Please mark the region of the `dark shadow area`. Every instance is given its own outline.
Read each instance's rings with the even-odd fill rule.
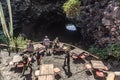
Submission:
[[[55,4],[59,2],[59,3],[63,2],[62,3],[66,1],[67,0],[56,0],[58,1],[54,0],[31,0],[31,3],[32,1],[35,5],[35,3],[38,4],[43,4],[41,5],[46,4],[52,3],[50,4]]]
[[[14,71],[16,73],[22,73],[22,70],[23,68],[12,67],[10,70],[10,71]]]
[[[80,64],[80,63],[84,64],[86,62],[84,60],[80,59],[77,59],[73,60],[73,63],[76,64]]]
[[[78,43],[79,42],[81,37],[80,36],[80,28],[76,28],[78,29],[75,31],[70,31],[66,29],[65,24],[66,23],[62,24],[64,23],[56,23],[52,24],[49,28],[48,26],[47,33],[48,31],[47,35],[48,33],[51,38],[51,40],[54,40],[55,37],[58,36],[60,40],[60,41],[68,43]]]
[[[68,78],[72,76],[72,73],[70,69],[70,65],[67,65],[66,67],[65,66],[63,66],[63,70],[65,71],[65,74],[68,76]],[[66,67],[67,67],[67,68]]]
[[[25,75],[25,80],[32,80],[32,71],[31,69],[30,74],[25,74],[24,77]]]
[[[81,38],[81,31],[80,27],[75,27],[78,29],[75,31],[70,31],[66,29],[66,25],[69,24],[73,24],[74,26],[74,23],[68,19],[67,19],[65,15],[62,11],[52,10],[54,11],[45,12],[40,15],[37,19],[33,21],[28,23],[29,24],[22,25],[21,24],[22,28],[20,27],[15,29],[14,32],[17,36],[20,33],[24,33],[27,38],[28,38],[35,41],[42,41],[45,35],[49,35],[47,36],[51,39],[49,40],[53,40],[56,38],[54,37],[59,37],[60,41],[73,44],[78,43],[80,42]]]
[[[92,75],[92,73],[88,70],[86,71],[85,71],[88,76]]]
[[[110,68],[110,71],[120,71],[120,59],[118,59],[118,58],[111,55],[109,55],[105,58],[107,59],[104,59],[105,64],[108,65],[109,63],[110,67],[109,65]]]
[[[49,53],[47,53],[46,56],[51,56],[51,54]]]
[[[94,57],[90,55],[85,58],[87,61],[94,60],[99,60]]]
[[[55,78],[56,80],[60,80],[62,77],[58,74],[54,76],[56,77]]]
[[[56,55],[63,55],[64,53],[64,51],[53,51],[53,54]]]
[[[27,74],[22,75],[25,76],[25,80],[32,80],[32,75],[33,69],[30,67],[29,66],[30,72]],[[28,69],[27,67],[27,69],[26,72]]]

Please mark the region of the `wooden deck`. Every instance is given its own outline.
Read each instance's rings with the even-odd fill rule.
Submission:
[[[54,80],[54,73],[53,68],[53,64],[42,64],[40,67],[40,76],[38,76],[38,80]]]

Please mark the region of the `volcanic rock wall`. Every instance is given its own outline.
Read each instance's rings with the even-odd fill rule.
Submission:
[[[112,43],[116,43],[120,42],[120,1],[118,0],[112,0],[114,1],[110,1],[108,5],[104,11],[104,16],[102,20],[102,22],[105,27],[108,31],[107,35],[108,33],[108,35],[104,37],[103,35],[103,39],[102,37],[101,42],[102,40],[106,42]]]
[[[77,26],[81,28],[81,34],[82,34],[81,38],[82,38],[81,42],[83,42],[87,44],[95,44],[100,46],[104,46],[105,44],[112,43],[118,43],[120,40],[120,1],[118,0],[81,0],[81,12],[79,17],[74,18],[74,20]],[[20,30],[27,35],[29,35],[29,33],[33,32],[33,31],[35,27],[39,22],[40,27],[38,28],[43,29],[46,27],[49,27],[50,23],[53,23],[53,21],[57,21],[56,22],[69,20],[65,15],[62,8],[63,3],[67,0],[11,0],[12,7],[13,13],[13,17],[14,27],[17,28],[19,27],[23,29]],[[7,6],[5,0],[1,0],[3,4],[6,17],[7,21],[9,21],[8,17]],[[56,16],[58,16],[60,17],[56,19]]]
[[[106,44],[113,43],[119,43],[120,39],[120,29],[119,31],[120,27],[120,0],[85,0],[86,2],[82,1],[84,2],[81,7],[81,14],[78,20],[77,20],[82,30],[81,32],[83,33],[83,41],[86,41],[86,43],[92,43],[97,45],[101,47],[105,46]]]

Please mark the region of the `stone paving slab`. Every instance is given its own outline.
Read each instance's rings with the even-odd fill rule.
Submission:
[[[64,70],[62,66],[63,66],[64,58],[65,55],[64,54],[62,55],[56,55],[46,56],[46,54],[42,61],[42,64],[54,64],[54,67],[57,67],[61,69],[61,74],[62,78],[59,79],[62,80],[95,80],[93,76],[90,76],[86,75],[84,68],[84,64],[83,63],[79,63],[77,64],[73,63],[72,57],[70,60],[70,67],[72,74],[73,75],[68,78],[68,76],[66,75]],[[7,65],[5,64],[8,64],[12,59],[12,58],[15,54],[16,53],[11,53],[11,57],[9,57],[7,52],[2,51],[1,53],[2,59],[2,64],[0,64],[0,69],[2,72],[2,74],[5,79],[6,80],[35,80],[34,71],[38,69],[40,67],[38,67],[36,62],[34,63],[33,64],[32,69],[33,67],[33,71],[31,75],[30,73],[30,69],[28,68],[29,69],[25,72],[25,76],[21,77],[20,78],[21,73],[15,73],[14,71],[10,71],[11,68]]]
[[[46,64],[53,63],[54,64],[54,67],[57,67],[61,69],[61,74],[64,77],[65,80],[95,80],[93,76],[89,76],[85,72],[84,64],[82,63],[75,64],[75,63],[74,64],[72,58],[70,59],[70,68],[71,68],[71,71],[73,76],[70,77],[69,79],[65,73],[65,71],[63,70],[62,66],[63,66],[63,63],[64,63],[64,57],[65,55],[60,55],[58,56],[56,55],[53,57],[53,56],[46,56],[47,59],[44,58],[47,61],[45,62]],[[54,57],[62,57],[62,58],[54,58]],[[55,61],[53,62],[53,61]],[[54,59],[53,58],[54,58]],[[63,59],[62,58],[63,58]],[[67,69],[67,68],[66,69]],[[62,80],[62,79],[61,79]]]

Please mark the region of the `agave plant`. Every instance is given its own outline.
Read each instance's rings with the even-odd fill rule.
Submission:
[[[10,42],[11,46],[11,48],[14,52],[15,50],[17,54],[18,52],[19,51],[25,49],[26,45],[28,41],[29,40],[25,39],[20,35],[18,37],[14,37],[12,41]]]

